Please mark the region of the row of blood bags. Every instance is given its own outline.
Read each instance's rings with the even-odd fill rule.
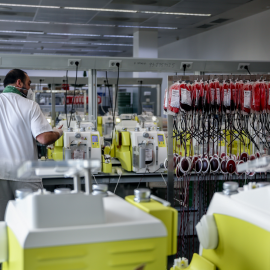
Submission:
[[[75,96],[75,97],[72,95],[68,95],[66,99],[67,100],[67,104],[72,104],[73,100],[74,98],[74,102],[73,104],[77,105],[83,105],[84,103],[84,96]],[[88,97],[86,97],[86,102],[88,105]]]
[[[171,115],[176,115],[181,111],[188,112],[193,110],[197,111],[214,112],[225,112],[229,113],[237,110],[244,114],[255,113],[253,112],[261,113],[270,111],[270,83],[265,81],[247,82],[239,81],[235,82],[231,81],[224,81],[221,83],[217,80],[207,82],[197,81],[193,83],[179,82],[174,83],[169,89],[169,91],[165,90],[164,102],[163,104],[164,112]]]

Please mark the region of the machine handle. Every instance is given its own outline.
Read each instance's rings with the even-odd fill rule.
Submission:
[[[156,146],[156,165],[159,165],[158,160],[158,146]]]
[[[151,195],[150,198],[161,203],[166,207],[170,207],[171,206],[170,202],[169,202],[158,197],[154,195]]]
[[[91,159],[91,147],[89,147],[89,152],[88,150],[89,155],[88,159]]]

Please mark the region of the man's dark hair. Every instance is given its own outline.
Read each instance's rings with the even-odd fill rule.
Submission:
[[[26,77],[26,72],[22,70],[18,69],[12,69],[14,70],[10,70],[7,74],[3,82],[4,83],[4,87],[6,87],[8,85],[16,83],[16,82],[19,78],[23,83],[25,83]]]

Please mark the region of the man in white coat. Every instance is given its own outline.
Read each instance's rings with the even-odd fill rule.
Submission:
[[[32,91],[30,87],[31,81],[26,72],[18,69],[14,69],[9,71],[4,80],[4,90],[0,97],[0,221],[4,220],[5,209],[9,200],[14,200],[15,194],[15,190],[25,188],[29,188],[35,191],[42,188],[42,179],[36,177],[29,179],[17,179],[17,168],[24,162],[29,160],[34,161],[38,159],[36,140],[40,143],[46,145],[52,144],[63,135],[62,129],[52,129],[37,103],[31,99],[32,95]]]

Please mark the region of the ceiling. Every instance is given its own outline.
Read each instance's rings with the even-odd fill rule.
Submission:
[[[268,0],[183,0],[179,1],[171,0],[75,0],[24,0],[23,5],[53,6],[68,7],[114,9],[162,12],[211,14],[211,17],[182,15],[164,15],[144,13],[132,13],[88,10],[75,10],[60,8],[46,8],[11,6],[13,4],[23,4],[20,0],[0,1],[0,53],[47,54],[62,54],[96,56],[112,56],[133,57],[133,32],[140,27],[149,27],[144,29],[158,32],[158,45],[161,46],[208,30],[266,10],[270,5]],[[168,27],[177,29],[154,29],[150,27]]]

